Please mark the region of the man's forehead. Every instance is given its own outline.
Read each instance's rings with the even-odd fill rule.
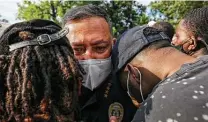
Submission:
[[[89,40],[91,41],[83,40],[73,40],[69,42],[73,45],[80,46],[87,44],[86,43],[93,46],[94,45],[104,44],[108,44],[111,43],[111,40],[107,40],[99,39],[101,40],[97,39],[95,40]]]
[[[71,44],[72,42],[75,43],[83,43],[88,42],[94,44],[94,43],[98,43],[105,42],[105,43],[111,41],[111,39],[112,37],[110,32],[109,29],[104,28],[100,27],[96,28],[95,26],[95,28],[91,28],[88,26],[79,25],[73,24],[68,24],[70,25],[65,26],[69,28],[69,34],[67,36]]]
[[[90,23],[99,22],[103,22],[108,25],[107,20],[106,22],[105,18],[96,16],[91,16],[93,17],[88,17],[79,19],[71,20],[67,21],[66,25],[69,24],[82,23]]]
[[[69,28],[69,34],[77,34],[75,35],[82,34],[92,34],[90,35],[94,34],[97,34],[105,36],[110,36],[111,34],[109,29],[103,26],[98,25],[94,25],[90,26],[92,25],[78,24],[68,24],[70,25],[65,26]]]
[[[109,25],[105,19],[100,17],[88,17],[90,18],[86,18],[79,20],[72,20],[68,21],[66,25],[64,26],[73,26],[71,25],[78,27],[76,26],[81,26],[83,28],[90,28],[88,29],[93,28],[101,28],[105,29],[103,27],[107,28],[108,29],[109,29]]]

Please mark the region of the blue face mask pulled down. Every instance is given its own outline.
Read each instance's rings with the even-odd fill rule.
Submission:
[[[86,73],[87,74],[82,74],[83,78],[83,83],[81,84],[92,91],[101,85],[109,75],[111,72],[112,68],[111,57],[104,59],[93,59],[83,60],[79,60],[80,65],[82,66]]]

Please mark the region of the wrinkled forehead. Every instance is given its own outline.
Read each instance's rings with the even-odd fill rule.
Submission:
[[[65,28],[66,27],[69,28],[69,34],[67,36],[70,42],[71,43],[75,41],[75,42],[82,41],[102,41],[100,40],[109,41],[112,39],[112,36],[110,32],[110,29],[107,22],[104,19],[100,18],[95,18],[86,20],[78,21],[77,21],[66,24]]]
[[[66,25],[64,25],[70,28],[68,29],[75,29],[79,31],[94,30],[105,30],[109,32],[110,32],[110,28],[108,23],[104,18],[98,17],[88,17],[90,18],[86,18],[78,20],[72,20],[68,21]]]

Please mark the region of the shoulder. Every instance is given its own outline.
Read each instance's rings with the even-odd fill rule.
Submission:
[[[155,87],[155,88],[146,100],[142,104],[140,108],[137,111],[134,117],[133,122],[143,121],[148,122],[159,121],[163,122],[164,121],[180,121],[184,122],[199,121],[201,122],[208,121],[208,95],[207,97],[208,91],[208,56],[202,56],[198,61],[182,66],[180,70],[170,77],[166,79]]]
[[[199,120],[200,122],[207,121],[208,119],[208,110],[207,112],[208,107],[208,103],[207,90],[202,89],[206,87],[202,85],[197,86],[199,87],[193,87],[193,90],[190,86],[186,88],[191,90],[174,89],[175,91],[170,92],[166,92],[166,90],[158,92],[149,96],[147,100],[145,100],[141,107],[138,109],[134,117],[134,121],[133,122],[143,121],[147,122],[160,121],[165,121],[172,120],[186,122],[184,121],[190,122],[195,120]]]
[[[170,120],[174,121],[189,121],[189,122],[198,120],[198,121],[202,122],[204,121],[208,121],[208,95],[207,97],[208,91],[208,77],[207,73],[203,72],[198,72],[200,73],[195,72],[195,75],[193,74],[194,72],[186,72],[186,74],[181,75],[177,75],[179,76],[173,78],[167,79],[161,84],[156,87],[153,91],[151,95],[144,101],[142,105],[137,111],[137,112],[134,117],[134,121],[132,122],[141,121],[151,122],[154,121],[166,121]],[[192,70],[194,71],[201,71],[199,67],[199,70]]]

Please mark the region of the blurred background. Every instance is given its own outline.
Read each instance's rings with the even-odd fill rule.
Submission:
[[[125,30],[134,26],[139,25],[145,24],[152,20],[157,21],[167,21],[176,26],[178,22],[184,15],[188,11],[192,9],[201,7],[208,6],[208,1],[157,1],[151,0],[123,1],[113,0],[115,1],[110,0],[98,1],[76,1],[54,0],[0,0],[0,27],[6,27],[10,24],[24,20],[28,20],[37,18],[48,19],[56,22],[61,25],[61,21],[63,16],[67,9],[82,5],[89,4],[94,4],[101,7],[104,7],[108,13],[112,22],[113,32],[116,37]]]

